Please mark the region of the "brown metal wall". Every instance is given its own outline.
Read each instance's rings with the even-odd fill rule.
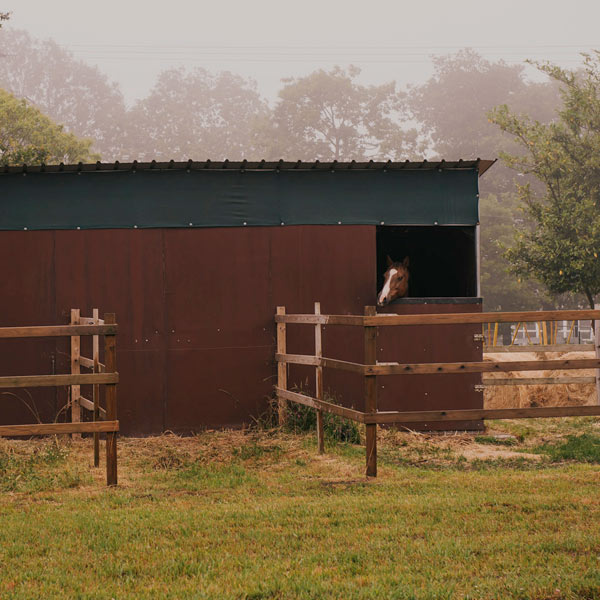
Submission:
[[[50,232],[40,232],[30,235],[25,232],[1,232],[0,237],[0,271],[3,275],[0,296],[0,325],[20,326],[55,323],[54,290],[54,234]],[[33,343],[28,340],[0,340],[0,376],[51,373],[56,349],[53,340],[45,339]],[[0,390],[0,418],[3,424],[18,423],[32,423],[36,420],[25,404],[34,405],[43,420],[51,420],[54,416],[58,402],[54,390],[34,388],[30,390]]]
[[[406,363],[431,362],[463,362],[482,361],[482,343],[475,340],[473,335],[481,332],[481,325],[477,324],[380,327],[378,334],[378,360]],[[400,375],[378,378],[379,410],[430,410],[483,408],[483,393],[475,390],[474,386],[481,383],[481,374]],[[482,312],[481,303],[451,303],[430,304],[393,304],[378,311],[381,313],[414,314]],[[454,422],[410,423],[403,426],[413,429],[422,430],[479,430],[483,428],[483,421],[458,421]]]
[[[1,326],[68,323],[70,307],[78,307],[87,316],[93,307],[118,314],[119,416],[124,434],[145,434],[169,430],[187,432],[209,427],[235,426],[249,421],[264,409],[274,383],[275,306],[285,305],[289,313],[312,312],[314,300],[321,301],[323,313],[360,314],[364,306],[376,302],[376,232],[373,226],[288,226],[251,228],[46,231],[2,232],[0,236],[0,268],[5,280],[0,298]],[[482,394],[471,392],[474,376],[451,376],[380,378],[380,409],[480,407]],[[475,360],[477,356],[466,328],[451,334],[443,328],[426,328],[417,339],[411,330],[402,338],[399,328],[382,329],[380,360]],[[0,375],[52,373],[54,359],[56,372],[68,371],[68,340],[4,340],[0,345]],[[325,327],[323,337],[324,355],[362,362],[363,341],[361,328]],[[326,370],[324,383],[346,404],[362,408],[362,378],[352,374]],[[33,389],[32,394],[43,420],[51,420],[66,398],[64,391]],[[292,325],[288,326],[288,352],[312,353],[315,347],[312,327]],[[0,421],[4,423],[27,423],[33,419],[24,406],[12,396],[0,395]],[[314,369],[297,367],[290,370],[290,381],[313,387]],[[411,305],[410,311],[472,310],[473,305]],[[429,340],[415,357],[415,340]]]
[[[119,414],[124,434],[198,430],[204,427],[233,426],[249,421],[264,409],[273,384],[275,336],[273,317],[276,305],[286,305],[289,312],[311,312],[314,300],[321,300],[324,310],[353,313],[375,298],[375,229],[369,226],[367,226],[139,230],[106,230],[1,232],[0,237],[0,263],[5,283],[0,300],[1,326],[68,323],[70,307],[79,307],[86,316],[94,306],[105,312],[116,312],[120,328],[118,339]],[[68,340],[5,340],[0,346],[1,374],[51,374],[53,355],[56,361],[56,372],[68,371]],[[45,421],[53,419],[57,407],[65,403],[65,393],[39,389],[31,391]],[[32,418],[18,400],[1,395],[1,423],[30,423]],[[290,328],[290,349],[312,351],[312,331]]]

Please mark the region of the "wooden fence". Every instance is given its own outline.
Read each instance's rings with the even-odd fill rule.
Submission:
[[[576,320],[562,321],[562,327],[559,321],[542,321],[533,323],[533,331],[528,327],[526,322],[518,322],[511,326],[510,344],[498,344],[500,339],[505,337],[499,333],[499,322],[482,324],[482,335],[484,343],[484,351],[490,352],[499,351],[512,351],[507,348],[530,348],[533,352],[543,348],[549,351],[568,351],[574,349],[593,349],[593,331],[590,326],[582,327],[581,321]],[[581,333],[584,329],[590,336],[591,343],[581,342]],[[518,338],[522,331],[521,339]]]
[[[62,326],[0,327],[0,338],[24,338],[69,337],[71,342],[70,363],[71,374],[12,376],[0,377],[0,388],[56,387],[69,386],[69,406],[71,414],[71,423],[46,423],[0,426],[0,436],[22,436],[94,433],[94,465],[99,466],[99,433],[106,433],[106,455],[107,485],[117,485],[117,434],[118,430],[116,385],[119,379],[116,364],[116,336],[118,328],[115,315],[109,312],[103,319],[99,319],[98,310],[94,309],[92,317],[80,317],[80,309],[71,309],[71,324]],[[81,356],[81,336],[92,336],[92,358]],[[81,385],[92,385],[92,399],[81,396]],[[81,408],[90,411],[93,420],[85,422],[81,420]],[[104,364],[100,363],[100,336],[104,336]],[[100,407],[100,385],[105,387],[105,409]],[[80,373],[81,367],[91,369],[92,373]]]
[[[487,342],[484,346],[484,355],[496,353],[563,352],[581,351],[586,352],[595,352],[596,356],[600,358],[600,332],[598,327],[594,327],[595,344],[577,344],[569,343],[577,320],[573,319],[565,343],[558,345],[557,340],[558,322],[549,321],[536,322],[536,326],[539,327],[541,344],[521,345],[513,345],[521,326],[527,332],[527,322],[517,322],[510,345],[496,345],[498,328],[498,322],[491,328],[492,323],[487,323],[488,327],[487,337],[483,328],[483,341]],[[596,376],[580,377],[569,377],[497,378],[483,378],[482,383],[484,387],[495,386],[542,385],[589,384],[596,383],[596,391],[597,403],[600,404],[600,371],[597,371]],[[600,305],[595,305],[595,310],[600,310]]]
[[[278,380],[276,392],[279,403],[280,422],[285,421],[285,404],[289,401],[315,408],[317,412],[317,434],[319,451],[324,452],[324,442],[322,412],[328,412],[364,424],[366,428],[366,476],[377,476],[377,425],[417,422],[576,416],[600,415],[600,406],[572,406],[533,408],[487,409],[455,409],[432,411],[378,411],[376,377],[380,376],[451,373],[476,373],[518,371],[533,371],[549,369],[600,369],[600,310],[547,311],[491,313],[420,314],[412,315],[377,314],[374,306],[365,306],[364,315],[321,315],[320,303],[315,303],[315,314],[287,315],[284,307],[278,307],[275,319],[277,326],[277,346]],[[403,364],[377,361],[377,328],[384,326],[464,324],[476,323],[552,321],[554,320],[589,319],[596,321],[596,358],[585,359],[494,362],[494,361]],[[346,325],[364,327],[364,364],[322,357],[321,329],[323,325]],[[329,368],[355,372],[364,376],[364,410],[349,409],[323,400],[322,368]],[[291,323],[313,325],[315,329],[315,355],[288,354],[286,344],[286,325]],[[287,364],[314,365],[316,372],[316,388],[315,397],[287,390]]]

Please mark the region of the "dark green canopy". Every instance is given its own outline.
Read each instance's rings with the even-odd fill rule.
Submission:
[[[0,173],[0,230],[45,229],[211,227],[335,224],[473,225],[478,222],[478,176],[492,163],[478,160],[453,163],[317,163],[313,166],[296,163],[167,163],[78,165],[45,167],[11,167]]]

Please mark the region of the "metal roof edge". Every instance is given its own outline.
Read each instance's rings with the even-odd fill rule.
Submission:
[[[358,162],[353,160],[349,162],[322,162],[318,160],[309,162],[299,161],[245,161],[211,161],[163,161],[139,162],[135,160],[131,162],[86,163],[47,165],[17,165],[0,167],[0,174],[13,173],[102,172],[150,170],[162,171],[177,170],[198,171],[207,170],[272,171],[291,170],[312,171],[379,170],[383,171],[420,170],[477,170],[481,177],[498,159],[486,160],[478,158],[474,160],[436,161],[368,161]]]

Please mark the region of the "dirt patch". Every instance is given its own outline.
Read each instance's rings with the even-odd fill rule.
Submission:
[[[473,443],[469,446],[465,447],[461,450],[461,455],[465,457],[468,461],[479,460],[510,459],[516,459],[541,460],[541,455],[537,454],[525,453],[498,447]]]
[[[588,384],[563,384],[508,386],[497,386],[487,387],[484,392],[484,408],[517,408],[551,406],[573,406],[592,405],[596,404],[596,388],[594,383]],[[570,359],[595,358],[594,352],[572,351],[565,353],[537,352],[509,353],[496,353],[486,354],[484,360],[497,362],[545,360],[554,359]],[[541,370],[537,371],[490,373],[485,375],[485,379],[512,378],[559,377],[586,377],[595,376],[596,372],[593,368],[580,370]]]
[[[454,463],[463,456],[469,462],[477,460],[514,459],[540,460],[540,455],[520,452],[512,448],[502,447],[476,442],[473,434],[458,433],[446,434],[431,434],[409,431],[382,430],[380,436],[383,453],[386,448],[395,449],[399,457],[414,463],[425,463],[442,465]]]

